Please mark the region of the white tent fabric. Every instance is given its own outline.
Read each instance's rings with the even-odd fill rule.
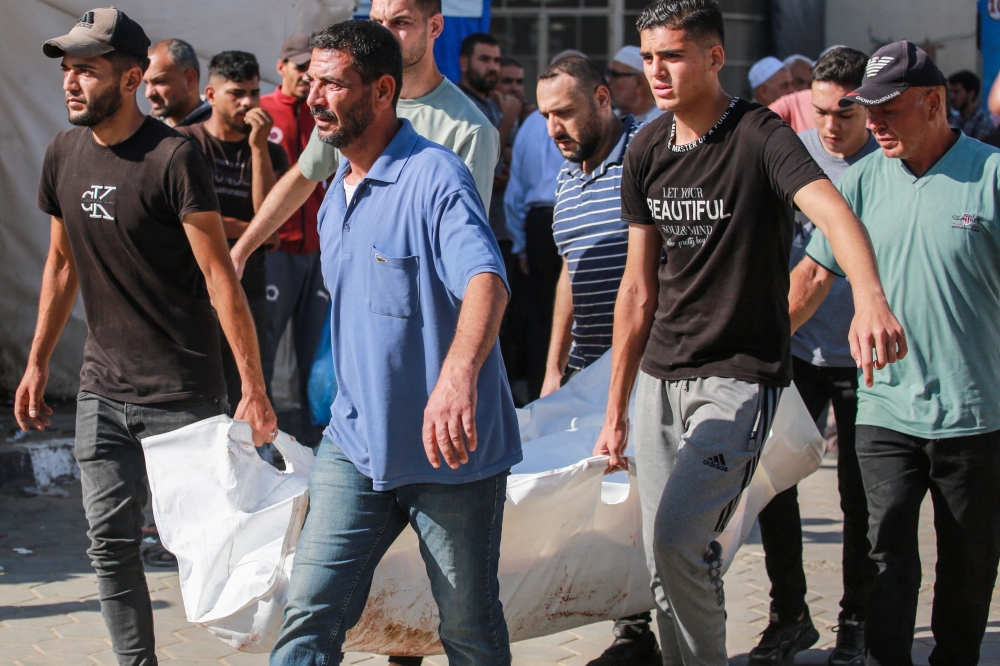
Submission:
[[[44,40],[67,33],[79,16],[99,4],[98,0],[18,0],[4,2],[5,21],[0,26],[0,147],[0,280],[4,287],[0,293],[0,386],[11,391],[19,383],[34,329],[42,271],[48,247],[49,221],[34,205],[45,147],[56,133],[71,127],[67,122],[58,61],[43,56],[40,46]],[[274,65],[285,37],[296,32],[308,32],[352,16],[357,0],[123,0],[114,4],[143,26],[152,43],[169,38],[179,38],[192,43],[204,65],[211,56],[223,50],[238,49],[254,53],[260,62],[265,93],[279,81]],[[68,397],[76,394],[86,328],[79,300],[51,362],[48,396]]]

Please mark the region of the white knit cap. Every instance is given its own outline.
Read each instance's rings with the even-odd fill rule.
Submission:
[[[784,67],[791,67],[794,63],[799,61],[803,62],[811,68],[815,65],[815,62],[809,58],[803,55],[799,54],[794,54],[787,57],[783,60]]]
[[[615,55],[612,60],[624,65],[639,72],[643,72],[643,60],[640,51],[640,47],[629,45],[621,48]]]
[[[764,83],[779,71],[785,67],[782,61],[772,56],[768,56],[756,62],[750,69],[748,74],[748,78],[751,90],[755,89],[760,85]]]

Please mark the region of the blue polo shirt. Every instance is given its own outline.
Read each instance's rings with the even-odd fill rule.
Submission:
[[[497,341],[478,374],[476,420],[478,447],[458,470],[431,467],[422,444],[423,413],[455,334],[462,301],[468,282],[479,273],[493,273],[506,280],[503,262],[470,171],[455,153],[418,135],[408,120],[402,119],[400,129],[356,190],[348,207],[343,180],[351,168],[347,160],[342,161],[318,215],[323,278],[331,296],[331,336],[334,366],[339,388],[326,432],[363,474],[373,479],[376,491],[414,483],[464,483],[486,478],[508,469],[522,459],[517,418]]]

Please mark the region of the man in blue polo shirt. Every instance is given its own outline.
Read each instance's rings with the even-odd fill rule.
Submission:
[[[936,643],[928,663],[962,666],[978,664],[1000,558],[1000,270],[1000,212],[996,191],[1000,182],[1000,152],[948,127],[945,78],[925,52],[908,41],[889,44],[871,55],[861,87],[842,98],[841,105],[857,103],[867,107],[868,124],[881,148],[846,171],[837,186],[869,231],[888,302],[909,334],[909,353],[858,390],[856,449],[868,502],[871,557],[879,567],[866,609],[867,666],[910,665],[922,562],[918,550],[918,522],[922,501],[930,491],[937,535],[937,559],[931,627]],[[825,237],[814,232],[805,253],[830,272],[826,279],[803,281],[793,274],[792,291],[813,289],[814,298],[803,298],[805,314],[815,309],[840,268]]]
[[[547,132],[565,158],[557,179],[552,233],[563,264],[557,285],[552,326],[542,397],[553,392],[611,348],[615,298],[624,272],[629,224],[621,219],[620,194],[622,167],[626,148],[640,126],[630,114],[620,121],[612,109],[610,89],[601,69],[589,58],[573,54],[555,61],[539,77],[537,96],[540,113],[546,118]],[[647,612],[616,620],[613,644],[588,666],[660,663],[662,659],[656,639],[650,627],[651,615]]]
[[[503,263],[470,171],[453,152],[418,136],[410,123],[394,114],[402,78],[402,51],[390,32],[373,21],[347,21],[313,35],[309,102],[320,138],[345,156],[319,214],[323,277],[331,295],[333,360],[339,389],[310,480],[310,508],[297,549],[284,625],[271,657],[274,666],[336,663],[346,633],[362,616],[376,564],[408,523],[417,534],[440,615],[440,637],[451,665],[510,664],[509,638],[500,601],[497,575],[506,480],[510,467],[521,460],[518,424],[496,337],[508,295]]]

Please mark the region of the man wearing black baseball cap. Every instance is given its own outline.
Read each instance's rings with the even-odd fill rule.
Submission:
[[[911,87],[934,87],[947,85],[947,80],[930,58],[926,52],[911,42],[905,40],[886,45],[874,53],[866,67],[866,74],[861,86],[843,98],[840,103],[843,108],[852,103],[858,103],[869,107],[882,105],[899,96]]]
[[[936,644],[928,663],[958,666],[977,664],[1000,560],[1000,304],[1000,208],[995,194],[1000,177],[1000,152],[948,127],[945,78],[922,49],[904,40],[885,46],[871,57],[861,87],[841,99],[841,105],[856,103],[867,106],[868,126],[882,148],[849,168],[837,185],[870,233],[888,303],[908,333],[909,353],[875,378],[873,386],[859,385],[856,447],[870,515],[869,534],[878,574],[867,604],[867,665],[910,665],[921,570],[917,533],[921,502],[929,490],[933,502],[937,540],[936,580],[931,625]],[[805,252],[828,272],[825,279],[804,284],[794,273],[791,291],[804,294],[818,285],[803,311],[813,311],[840,270],[824,236],[815,232]]]
[[[87,11],[67,35],[44,42],[44,54],[62,60],[62,77],[69,122],[78,127],[58,134],[47,147],[38,194],[38,207],[52,217],[50,249],[43,276],[37,326],[25,373],[16,393],[14,413],[24,431],[47,427],[52,410],[43,402],[49,360],[80,290],[88,328],[78,397],[75,454],[81,470],[83,497],[92,544],[88,552],[96,569],[102,612],[119,665],[156,665],[152,610],[140,555],[144,508],[147,496],[141,439],[226,412],[217,316],[236,356],[244,393],[235,417],[250,423],[257,445],[276,436],[276,419],[265,392],[253,322],[229,256],[211,173],[197,146],[166,125],[142,114],[136,103],[150,43],[141,27],[114,7]]]

